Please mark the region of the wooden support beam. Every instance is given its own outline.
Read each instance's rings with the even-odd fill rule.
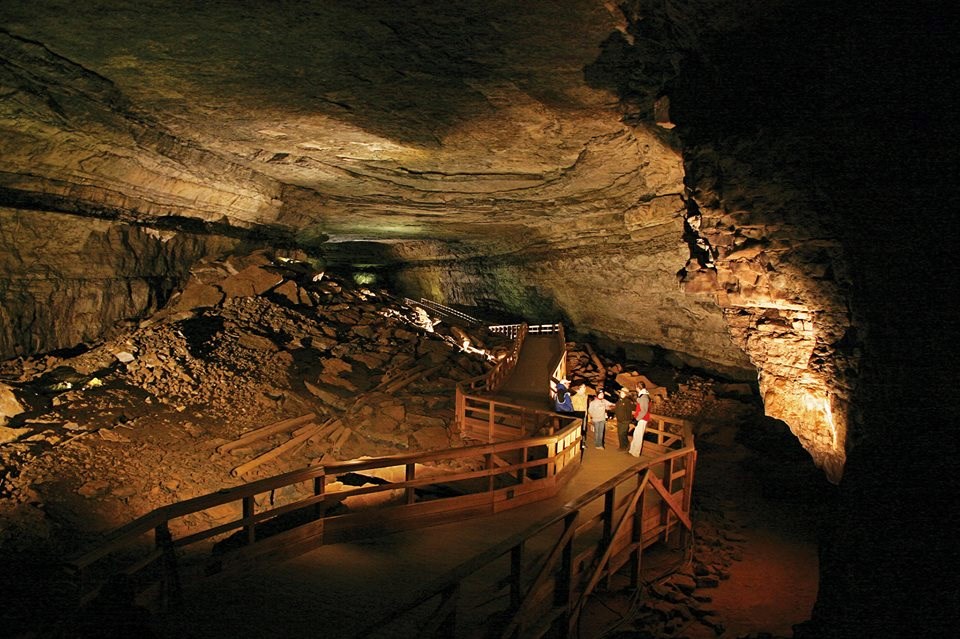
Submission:
[[[267,425],[246,433],[239,438],[231,442],[226,443],[218,447],[216,451],[221,454],[237,448],[243,447],[253,442],[271,435],[286,431],[307,423],[315,419],[316,415],[312,412],[301,416],[280,421]]]
[[[238,477],[252,470],[262,464],[277,457],[304,442],[316,433],[321,427],[314,424],[314,427],[261,455],[233,469],[231,473],[234,477]]]
[[[348,428],[344,428],[332,447],[332,451],[334,454],[338,454],[349,438],[352,433],[352,429]]]

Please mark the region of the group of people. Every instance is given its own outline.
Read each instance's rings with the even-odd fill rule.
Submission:
[[[595,447],[599,449],[605,448],[604,441],[606,431],[607,415],[612,410],[616,418],[619,450],[628,452],[635,457],[640,457],[645,430],[650,414],[650,396],[643,382],[639,382],[635,392],[622,387],[618,392],[618,401],[614,403],[606,399],[604,390],[600,390],[592,400],[588,398],[586,385],[581,383],[575,393],[571,394],[569,390],[569,380],[564,379],[557,381],[554,399],[556,412],[579,416],[592,426],[595,437]]]

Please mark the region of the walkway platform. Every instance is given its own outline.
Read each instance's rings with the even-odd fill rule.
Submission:
[[[563,505],[633,466],[655,459],[656,454],[645,454],[638,459],[610,448],[586,450],[583,462],[557,497],[498,514],[388,535],[374,539],[323,546],[299,556],[243,574],[218,575],[184,587],[184,605],[157,617],[155,630],[161,638],[195,637],[199,639],[230,637],[341,638],[354,637],[357,630],[388,610],[403,607],[416,589],[450,571],[467,560],[559,510]],[[411,636],[398,627],[396,637]]]
[[[159,565],[159,600],[171,602],[151,619],[152,631],[160,638],[313,637],[370,639],[426,636],[481,639],[489,628],[509,623],[514,637],[543,637],[551,627],[571,628],[578,623],[589,595],[625,569],[634,588],[642,581],[645,549],[691,529],[689,509],[696,457],[689,422],[653,415],[640,459],[616,449],[616,434],[608,429],[606,449],[580,448],[580,421],[553,412],[549,391],[552,376],[563,374],[563,327],[548,324],[517,340],[511,355],[485,377],[463,382],[456,388],[460,433],[481,443],[460,448],[333,463],[294,471],[172,505],[139,518],[75,561],[81,586],[94,565],[149,533],[155,533],[155,549],[127,574]],[[379,469],[399,469],[397,479],[328,493],[324,487],[342,475]],[[185,535],[170,523],[213,509],[237,513],[220,525]],[[201,548],[227,532],[241,544],[226,554],[207,556]],[[286,514],[310,515],[293,526],[270,534],[265,528]],[[365,498],[380,496],[388,507],[372,506]],[[294,501],[273,503],[278,490]],[[184,569],[194,576],[179,585]],[[335,510],[342,501],[347,512]]]
[[[527,407],[542,410],[553,410],[553,404],[549,395],[550,390],[551,368],[557,361],[562,352],[556,334],[532,334],[527,336],[523,343],[516,367],[495,394],[501,400]]]

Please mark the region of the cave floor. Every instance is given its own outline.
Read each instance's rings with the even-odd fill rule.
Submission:
[[[762,636],[773,639],[793,636],[792,626],[809,619],[816,598],[818,585],[818,554],[816,540],[818,508],[814,503],[783,499],[770,493],[778,493],[778,486],[763,485],[760,478],[745,462],[751,453],[741,446],[719,447],[706,444],[699,449],[695,496],[703,509],[694,511],[694,522],[697,529],[696,547],[726,542],[725,536],[735,539],[733,557],[716,588],[696,588],[695,595],[704,600],[701,609],[713,611],[708,624],[701,623],[695,614],[689,619],[678,618],[671,634],[642,634],[629,634],[638,628],[650,632],[650,626],[643,627],[642,619],[652,608],[665,609],[647,592],[647,606],[629,589],[626,575],[617,575],[608,591],[597,596],[596,604],[585,610],[580,636],[626,637],[643,636],[673,636],[691,639],[733,639]],[[671,572],[689,570],[690,563],[703,559],[698,551],[681,558],[676,552],[659,551],[646,560],[645,578],[654,581]],[[717,533],[718,518],[725,533]]]
[[[816,511],[808,504],[799,504],[765,495],[759,478],[742,467],[735,451],[707,449],[701,453],[698,471],[699,489],[720,498],[728,507],[725,515],[738,525],[744,540],[742,544],[742,560],[733,562],[729,568],[729,577],[709,593],[712,598],[711,606],[719,612],[727,629],[722,637],[738,637],[747,633],[768,632],[776,636],[792,637],[792,626],[809,619],[816,598],[818,585],[818,564]]]

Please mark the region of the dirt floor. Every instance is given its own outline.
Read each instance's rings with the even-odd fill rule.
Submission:
[[[765,478],[751,470],[749,463],[750,450],[716,449],[701,452],[698,466],[698,486],[700,490],[719,497],[725,508],[725,514],[738,528],[743,540],[729,567],[729,577],[709,592],[711,606],[720,614],[725,630],[721,637],[739,637],[753,633],[766,632],[777,637],[792,637],[792,626],[809,619],[817,593],[818,579],[818,559],[816,539],[819,513],[817,502],[810,503],[774,494],[761,488]],[[776,477],[769,477],[767,483],[778,481]]]
[[[0,580],[0,591],[7,602],[0,622],[16,636],[30,637],[36,619],[55,612],[61,601],[56,567],[62,559],[90,545],[107,532],[160,506],[327,459],[343,459],[463,445],[452,424],[455,383],[485,373],[507,349],[508,341],[480,330],[436,323],[382,291],[375,292],[320,274],[304,264],[255,255],[199,269],[191,283],[156,316],[118,329],[107,339],[66,352],[0,363],[0,382],[13,393],[22,407],[0,430],[0,556],[8,566]],[[822,479],[782,424],[763,419],[754,390],[685,372],[613,361],[597,355],[588,344],[570,344],[570,380],[610,389],[618,375],[638,371],[663,389],[654,412],[691,418],[698,424],[698,500],[703,533],[719,547],[701,547],[702,579],[719,582],[710,591],[711,623],[672,623],[672,636],[740,636],[763,631],[789,637],[791,625],[807,619],[816,592],[815,509]],[[291,439],[286,432],[222,454],[218,448],[263,425],[306,414],[312,435],[291,451],[257,465],[258,457]],[[627,636],[647,636],[636,622]]]

